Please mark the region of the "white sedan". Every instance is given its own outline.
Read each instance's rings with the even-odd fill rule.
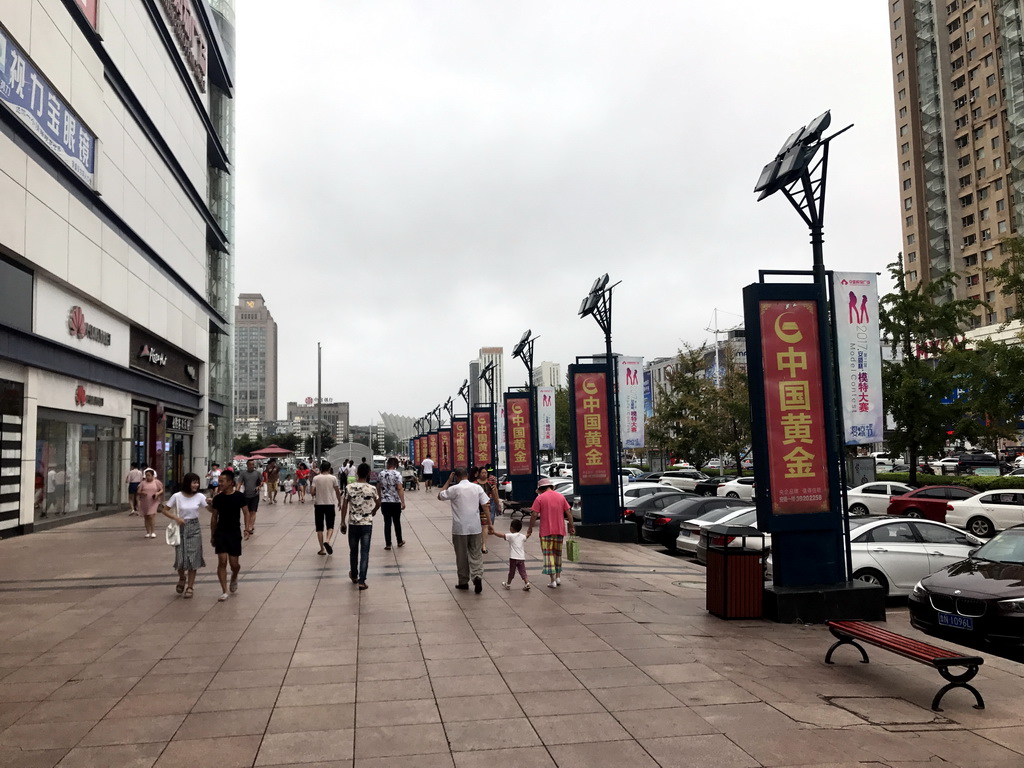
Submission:
[[[847,493],[849,514],[852,516],[885,515],[892,496],[897,496],[912,492],[914,489],[902,483],[878,482],[874,482],[861,485],[851,489]]]
[[[853,578],[883,587],[887,596],[909,595],[918,581],[928,575],[967,558],[970,552],[982,544],[981,540],[950,525],[922,519],[869,517],[850,519]],[[773,563],[770,555],[767,564],[767,578],[772,579]]]
[[[717,496],[752,501],[754,494],[754,477],[741,477],[725,483],[717,488]]]
[[[946,521],[950,524],[963,528],[978,537],[989,538],[999,531],[1024,523],[1024,490],[1016,489],[985,491],[967,499],[952,501],[947,504]]]

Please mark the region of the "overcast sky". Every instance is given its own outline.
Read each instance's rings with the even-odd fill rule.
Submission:
[[[594,278],[605,271],[616,281],[613,324],[615,351],[647,358],[674,354],[682,342],[703,343],[717,307],[723,329],[740,321],[742,287],[757,280],[757,270],[810,268],[807,228],[781,195],[757,203],[751,187],[790,133],[830,108],[834,129],[856,123],[832,148],[825,236],[826,266],[841,270],[882,271],[900,249],[900,216],[887,12],[884,3],[833,4],[812,0],[741,1],[729,4],[672,0],[361,0],[309,0],[286,7],[268,0],[238,3],[236,289],[262,293],[280,328],[280,404],[316,393],[316,341],[324,346],[324,396],[351,402],[352,423],[367,424],[382,410],[418,417],[455,394],[480,346],[504,346],[506,384],[523,384],[526,370],[508,354],[527,327],[539,335],[535,359],[567,363],[604,348],[598,324],[575,315]]]

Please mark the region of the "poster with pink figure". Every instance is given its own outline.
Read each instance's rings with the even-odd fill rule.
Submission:
[[[881,442],[883,438],[884,414],[881,377],[881,344],[878,320],[878,276],[874,273],[833,272],[832,284],[835,307],[835,327],[844,429],[844,444],[849,445],[863,445]]]

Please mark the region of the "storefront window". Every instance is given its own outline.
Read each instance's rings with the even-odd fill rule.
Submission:
[[[37,488],[37,519],[47,519],[89,512],[120,505],[123,421],[103,417],[76,414],[40,408],[38,413],[36,454]]]

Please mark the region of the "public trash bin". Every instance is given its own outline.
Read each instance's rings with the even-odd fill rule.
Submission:
[[[746,619],[762,617],[764,534],[755,528],[744,526],[715,525],[708,528],[706,595],[706,608],[711,614],[724,619]]]

